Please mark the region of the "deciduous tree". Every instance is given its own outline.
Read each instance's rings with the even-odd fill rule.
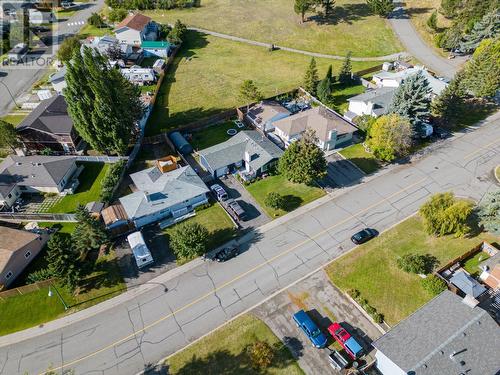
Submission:
[[[0,148],[7,148],[5,147],[11,148],[13,152],[17,146],[18,147],[20,143],[18,140],[16,131],[14,125],[11,124],[1,119],[0,120]]]
[[[285,205],[285,199],[282,195],[277,192],[271,192],[269,193],[268,193],[264,201],[265,205],[271,208],[276,209],[283,209]]]
[[[386,161],[391,161],[398,157],[407,155],[411,146],[412,132],[412,127],[409,120],[396,114],[392,114],[379,117],[373,124],[370,129],[367,145],[378,159]]]
[[[304,23],[305,21],[305,14],[311,9],[312,5],[312,1],[310,0],[295,0],[294,7],[294,9],[295,13],[301,16],[301,22]]]
[[[303,83],[304,89],[312,95],[316,95],[316,91],[319,79],[318,74],[316,62],[314,58],[315,57],[313,57],[310,62],[305,74]]]
[[[475,51],[471,59],[467,62],[465,67],[464,82],[465,87],[478,97],[487,97],[494,96],[500,88],[500,37],[493,39],[486,39],[481,42]]]
[[[264,341],[257,341],[248,347],[248,353],[250,357],[253,368],[261,370],[268,368],[272,363],[274,356],[274,351],[272,347],[268,343]]]
[[[108,19],[112,22],[116,23],[117,22],[121,22],[127,16],[128,12],[126,9],[120,8],[115,8],[117,9],[112,9],[109,13]]]
[[[187,27],[178,19],[177,19],[172,30],[168,33],[167,37],[167,41],[172,44],[179,45],[184,39],[187,31]]]
[[[252,102],[256,102],[262,100],[263,96],[262,94],[253,80],[246,80],[244,81],[243,81],[240,87],[240,97],[242,101],[247,103],[247,110],[248,112],[249,104]]]
[[[204,254],[207,250],[207,242],[209,234],[208,229],[199,223],[186,221],[180,224],[177,224],[169,234],[170,242],[170,246],[178,258],[190,258]]]

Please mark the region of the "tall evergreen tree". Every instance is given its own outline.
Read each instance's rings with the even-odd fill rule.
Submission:
[[[107,59],[98,52],[89,48],[85,48],[83,53],[75,52],[71,61],[67,65],[67,72],[66,77],[67,87],[64,92],[68,106],[68,111],[79,134],[93,148],[107,154],[117,154],[124,155],[136,131],[136,122],[142,117],[144,109],[140,99],[140,89],[129,81],[116,69],[109,67]]]
[[[430,113],[430,97],[431,89],[427,79],[422,72],[419,72],[409,77],[402,82],[396,91],[389,107],[389,113],[394,113],[407,118],[414,125],[427,119]]]
[[[318,79],[318,74],[316,62],[314,58],[314,56],[311,60],[307,70],[306,71],[304,78],[304,82],[303,83],[304,89],[312,95],[316,95],[316,90],[318,83],[319,77]]]
[[[460,43],[459,49],[463,52],[468,53],[472,53],[478,46],[481,41],[485,39],[491,38],[495,38],[499,34],[500,30],[500,10],[496,9],[484,15],[482,19],[474,24],[474,26],[470,33],[465,36],[464,40]]]
[[[108,235],[101,221],[91,216],[88,210],[82,205],[78,205],[75,215],[78,222],[73,232],[71,237],[73,248],[80,254],[80,258],[84,259],[89,251],[97,249],[108,241]]]
[[[75,289],[81,276],[81,263],[79,259],[79,254],[74,251],[68,237],[59,233],[55,233],[51,238],[47,244],[48,250],[47,256],[48,262],[48,268],[51,274],[56,277],[72,289]]]
[[[437,118],[438,122],[443,126],[455,126],[463,115],[465,108],[465,102],[464,102],[466,95],[462,82],[463,78],[463,72],[459,72],[451,82],[447,86],[438,97],[433,100],[431,104],[431,112],[433,116]]]
[[[345,85],[349,84],[352,80],[352,68],[351,57],[352,53],[349,51],[345,58],[343,64],[339,73],[339,81],[344,85]]]
[[[325,77],[318,85],[317,88],[317,97],[323,102],[327,102],[332,92],[333,80],[333,74],[332,65],[330,65]]]
[[[243,81],[240,87],[240,96],[241,100],[247,103],[247,109],[248,111],[249,103],[251,102],[258,101],[262,100],[263,96],[262,94],[256,85],[253,80],[247,80]]]
[[[333,11],[333,9],[335,5],[335,0],[316,0],[316,4],[322,7],[324,17],[326,18],[330,17]]]
[[[294,6],[294,10],[297,15],[298,13],[301,17],[301,22],[304,23],[305,21],[305,14],[311,9],[312,5],[312,4],[311,0],[295,0]]]
[[[433,31],[436,31],[438,27],[437,24],[437,11],[433,11],[426,22],[428,27]]]
[[[373,12],[381,17],[387,17],[393,10],[395,6],[393,0],[366,0],[367,4],[369,5]]]
[[[467,63],[465,67],[464,83],[465,87],[477,97],[485,97],[494,96],[500,88],[500,36],[495,39],[486,39],[481,42],[475,51],[471,59]]]
[[[1,119],[0,120],[0,148],[10,147],[14,151],[16,146],[18,146],[20,142],[18,140],[16,131],[14,125],[11,124]]]

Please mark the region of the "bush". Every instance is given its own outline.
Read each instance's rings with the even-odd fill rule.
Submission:
[[[430,275],[424,279],[421,280],[422,287],[432,295],[435,296],[447,289],[446,283],[441,279],[435,275]]]
[[[101,28],[106,26],[104,21],[102,17],[97,13],[91,13],[93,14],[89,17],[88,22],[91,25],[96,27]]]
[[[121,22],[127,16],[128,12],[126,9],[118,8],[116,9],[112,9],[109,14],[109,17],[108,17],[111,22]]]
[[[397,259],[397,266],[404,271],[409,273],[420,274],[427,274],[432,272],[437,262],[436,258],[428,254],[427,255],[411,254],[407,254]]]
[[[272,347],[268,343],[264,341],[257,341],[248,347],[248,353],[250,357],[251,362],[254,369],[264,369],[270,366],[272,362],[274,356],[274,352]]]
[[[264,201],[265,205],[271,208],[276,209],[283,209],[285,205],[285,201],[284,197],[280,194],[276,192],[272,192],[268,193]]]
[[[427,21],[427,25],[432,31],[436,31],[438,27],[437,26],[437,11],[434,11],[430,16]]]
[[[348,291],[347,289],[347,294],[351,296],[372,318],[375,322],[379,324],[383,322],[383,314],[379,313],[376,309],[376,308],[370,305],[367,299],[361,297],[359,290],[355,289],[349,289]]]
[[[126,160],[122,160],[118,162],[111,165],[107,171],[105,176],[102,181],[101,186],[100,200],[103,202],[109,203],[112,200],[113,192],[115,188],[118,184],[123,171],[126,165]]]
[[[27,276],[27,280],[28,284],[31,284],[46,280],[47,280],[53,277],[52,272],[48,269],[41,269],[31,273]]]
[[[351,295],[351,298],[356,299],[360,296],[360,294],[359,290],[355,289],[349,289],[348,291],[347,289],[347,293],[350,297]]]
[[[208,230],[199,223],[187,221],[183,223],[177,224],[169,235],[170,239],[170,245],[177,258],[190,258],[204,254],[206,251],[207,242],[209,234]]]

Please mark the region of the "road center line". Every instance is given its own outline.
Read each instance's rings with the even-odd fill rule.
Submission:
[[[428,177],[424,177],[418,181],[384,198],[356,213],[351,215],[314,235],[294,246],[282,252],[254,267],[215,288],[211,291],[205,294],[185,305],[136,331],[131,334],[87,355],[66,363],[62,366],[49,369],[52,371],[57,371],[71,366],[75,364],[97,355],[118,345],[155,326],[169,318],[210,297],[215,293],[239,280],[265,266],[277,259],[312,241],[330,230],[343,224],[354,218],[359,221],[358,216],[363,214],[372,209],[386,202],[390,199],[423,182]],[[46,375],[49,371],[44,371],[38,375]]]

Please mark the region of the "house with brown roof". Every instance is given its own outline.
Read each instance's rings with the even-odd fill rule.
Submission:
[[[157,25],[151,18],[138,13],[131,13],[115,27],[115,37],[118,39],[119,43],[124,43],[135,46],[140,47],[143,41],[154,41],[157,37]]]
[[[28,265],[38,254],[48,240],[49,236],[46,232],[37,233],[0,226],[0,290],[9,286],[23,271]]]
[[[291,115],[291,112],[276,101],[272,100],[264,100],[250,107],[248,111],[245,115],[245,120],[251,125],[263,131],[268,132],[272,132],[274,129],[273,123],[276,121]]]
[[[317,146],[325,151],[328,151],[349,144],[352,140],[353,133],[358,129],[355,126],[337,113],[323,106],[311,108],[274,122],[275,134],[281,138],[287,147],[293,142],[299,140],[307,128],[314,130],[318,139]]]

